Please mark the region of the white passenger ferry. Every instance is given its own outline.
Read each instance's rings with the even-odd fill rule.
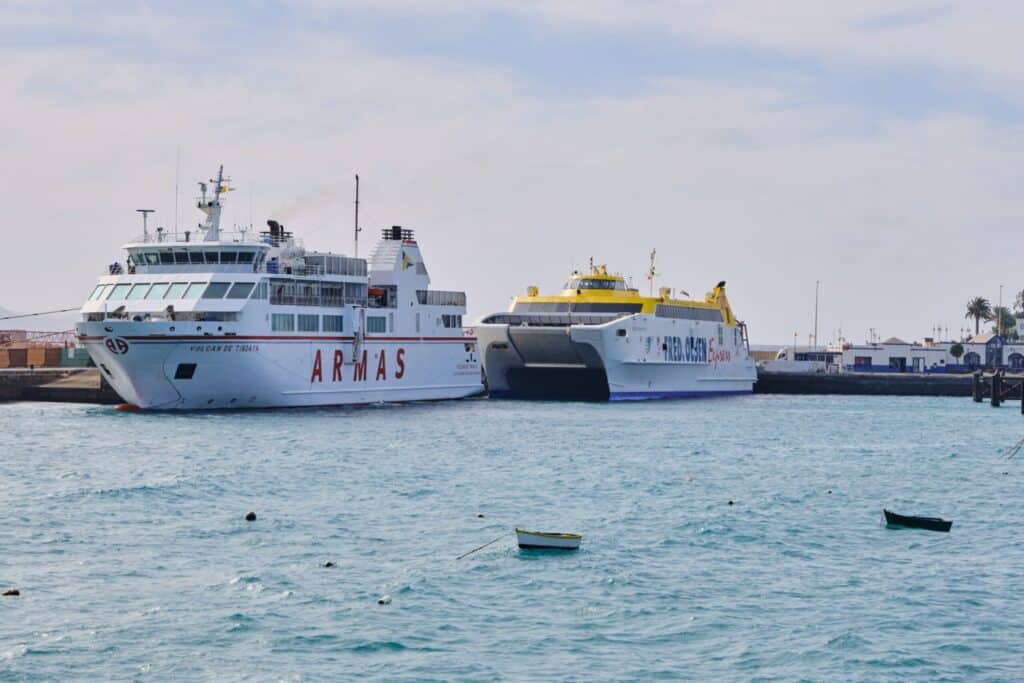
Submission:
[[[750,355],[745,325],[736,319],[725,293],[725,282],[721,282],[701,300],[677,299],[669,288],[661,288],[657,296],[642,296],[619,275],[609,274],[605,266],[592,266],[589,273],[573,272],[560,295],[540,296],[536,287],[529,287],[527,296],[515,297],[509,311],[486,316],[476,328],[490,396],[497,398],[620,400],[695,397],[751,393],[756,377],[755,365]]]
[[[128,404],[146,409],[207,409],[309,406],[464,398],[483,390],[476,340],[464,333],[462,322],[466,304],[464,292],[433,290],[414,232],[396,226],[385,230],[368,260],[309,250],[277,221],[268,220],[268,230],[255,235],[248,231],[229,232],[220,230],[221,205],[229,188],[222,169],[210,188],[202,182],[198,206],[207,216],[196,232],[170,234],[160,228],[127,245],[127,265],[112,264],[83,306],[76,333],[107,381]]]

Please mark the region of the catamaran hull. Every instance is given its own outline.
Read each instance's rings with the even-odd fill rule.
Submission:
[[[711,322],[660,318],[652,315],[636,314],[597,325],[541,326],[482,324],[476,327],[490,396],[496,398],[591,400],[619,401],[751,394],[756,378],[756,369],[737,328]]]
[[[148,410],[180,410],[297,407],[456,399],[482,393],[480,369],[473,338],[367,338],[357,347],[352,337],[309,337],[175,336],[133,334],[132,323],[106,323],[80,324],[79,338],[108,382],[126,402]]]

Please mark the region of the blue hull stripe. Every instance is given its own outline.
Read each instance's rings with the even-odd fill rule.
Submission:
[[[752,389],[745,390],[717,391],[660,391],[638,392],[611,392],[609,400],[613,401],[646,400],[655,399],[688,398],[696,398],[730,396],[745,395],[752,394]]]

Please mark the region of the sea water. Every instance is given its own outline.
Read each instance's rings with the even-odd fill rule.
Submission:
[[[1022,544],[1024,455],[1007,459],[1002,454],[1024,436],[1024,419],[1013,402],[998,410],[966,399],[752,395],[740,398],[623,404],[470,401],[368,408],[174,414],[118,412],[108,407],[22,403],[0,405],[0,589],[19,588],[21,596],[0,598],[0,679],[303,680],[375,678],[393,680],[1008,680],[1024,678],[1024,548]],[[578,552],[519,551],[511,531],[515,527],[584,534]],[[886,529],[881,522],[882,509],[954,519],[952,533]],[[497,537],[497,542],[462,559],[456,557]]]

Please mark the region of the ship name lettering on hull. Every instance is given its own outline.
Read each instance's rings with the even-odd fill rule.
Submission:
[[[330,359],[331,365],[329,382],[339,382],[343,381],[344,352],[340,349],[335,349]],[[352,382],[368,382],[368,351],[364,349],[360,357],[355,360],[353,367]],[[317,349],[314,356],[310,382],[324,383],[324,360],[322,351]],[[405,348],[398,348],[394,356],[394,371],[391,378],[398,380],[404,376],[406,367],[404,358]],[[386,381],[388,377],[388,360],[385,351],[381,350],[379,354],[374,381]]]

